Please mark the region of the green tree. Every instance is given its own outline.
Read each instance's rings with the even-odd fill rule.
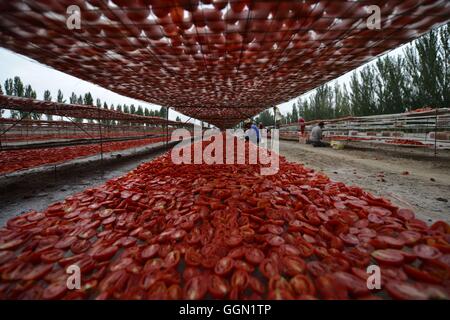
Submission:
[[[12,96],[14,91],[13,84],[13,80],[11,79],[6,79],[5,82],[4,86],[5,88],[5,94],[11,96]]]
[[[77,96],[73,91],[69,99],[70,104],[77,104]]]
[[[296,103],[294,103],[292,109],[292,122],[298,122],[299,116],[297,108]]]
[[[52,99],[51,92],[49,90],[45,90],[44,93],[44,101],[52,101]],[[51,115],[46,115],[48,121],[52,121],[53,120],[53,116]]]
[[[410,89],[413,93],[411,102],[415,108],[424,106],[441,107],[447,107],[450,99],[450,89],[449,85],[450,81],[450,64],[449,29],[450,23],[438,30],[433,30],[415,41],[413,44],[405,49],[406,68],[408,79],[411,85]]]
[[[57,102],[60,103],[66,103],[66,99],[65,101],[64,96],[61,90],[59,88],[57,95]]]
[[[3,95],[4,94],[2,88],[1,84],[0,86],[0,95]],[[3,112],[4,112],[0,107],[0,118],[2,118]]]
[[[13,91],[13,95],[19,97],[24,97],[24,86],[20,78],[21,77],[16,76],[15,78],[14,76]]]
[[[83,100],[83,104],[86,105],[92,106],[94,105],[94,101],[92,96],[90,92],[89,92],[85,94]]]

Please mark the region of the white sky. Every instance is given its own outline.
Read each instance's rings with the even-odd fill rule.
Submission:
[[[8,78],[19,76],[25,85],[30,84],[37,93],[38,99],[43,99],[43,94],[46,89],[50,90],[54,101],[56,98],[58,89],[61,89],[65,98],[68,102],[71,93],[74,92],[79,95],[90,91],[95,100],[100,97],[102,103],[106,101],[110,107],[113,103],[115,107],[119,104],[123,105],[125,104],[129,105],[133,104],[136,106],[141,105],[149,109],[159,110],[160,106],[123,96],[86,81],[77,78],[51,68],[27,57],[15,53],[4,48],[0,48],[0,83],[4,89],[4,81]],[[297,98],[279,105],[281,113],[285,114],[292,110],[293,103],[296,102]],[[188,117],[170,109],[169,118],[173,121],[179,115],[182,121],[188,120]],[[342,84],[346,82],[350,79],[351,72],[350,72],[330,82],[333,85],[336,80]],[[401,47],[389,53],[392,54],[402,54]],[[304,95],[308,97],[312,91]]]

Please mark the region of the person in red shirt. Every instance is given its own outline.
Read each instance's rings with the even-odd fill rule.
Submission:
[[[301,116],[298,121],[300,129],[301,136],[303,136],[305,132],[305,128],[306,126],[305,121]]]

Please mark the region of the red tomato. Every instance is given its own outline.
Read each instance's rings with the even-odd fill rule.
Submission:
[[[301,273],[304,273],[306,269],[306,265],[305,261],[298,257],[290,256],[285,256],[286,257],[283,257],[281,263],[282,261],[283,268],[285,273],[290,276],[294,276]]]
[[[159,244],[152,244],[144,249],[141,253],[141,258],[147,260],[145,259],[149,259],[153,257],[159,252],[160,246]]]
[[[119,249],[117,246],[111,246],[109,247],[100,247],[96,250],[94,249],[95,251],[93,255],[93,258],[98,261],[103,261],[111,259],[116,253]]]
[[[405,265],[404,264],[403,269],[408,276],[416,280],[430,283],[439,284],[441,283],[441,280],[428,272],[414,267],[409,265]]]
[[[352,234],[341,234],[339,237],[345,244],[350,245],[354,245],[352,246],[358,245],[360,241],[359,241],[358,237]]]
[[[316,289],[313,283],[309,277],[305,275],[303,275],[299,274],[295,276],[290,280],[290,284],[295,293],[299,296],[307,296],[305,295],[314,296],[316,293]]]
[[[180,253],[178,250],[174,250],[167,254],[167,255],[164,260],[164,265],[167,269],[176,267],[178,264],[179,263],[181,254]]]
[[[238,288],[243,291],[244,290],[247,288],[249,279],[249,276],[247,272],[243,270],[236,270],[233,274],[231,280],[231,286],[234,288]]]
[[[411,220],[415,218],[415,215],[413,211],[409,209],[398,209],[396,213],[397,216],[401,218],[401,219],[406,221]]]
[[[53,269],[53,264],[39,264],[41,265],[33,266],[31,270],[25,273],[22,277],[23,280],[37,280],[43,277]]]
[[[262,282],[255,277],[251,276],[249,276],[249,278],[248,283],[250,288],[254,291],[259,294],[261,294],[265,293],[266,289]]]
[[[188,281],[184,287],[184,291],[183,298],[187,300],[199,300],[205,297],[206,294],[208,289],[208,281],[202,276],[196,276]]]
[[[183,295],[182,294],[182,290],[180,286],[175,284],[173,285],[171,285],[167,290],[167,298],[170,300],[181,300]]]
[[[256,269],[253,266],[248,263],[244,261],[239,260],[235,260],[234,263],[234,268],[243,270],[249,273],[251,273]]]
[[[67,286],[66,283],[61,283],[63,284],[58,283],[54,283],[52,284],[51,284],[43,290],[42,295],[42,299],[49,300],[53,300],[58,299],[63,297],[67,290]]]
[[[251,263],[256,265],[261,263],[264,258],[264,253],[260,250],[256,248],[250,248],[246,250],[245,255],[246,259]]]
[[[402,255],[401,251],[390,249],[387,249],[383,250],[379,250],[372,252],[372,257],[374,257],[379,263],[389,265],[400,265],[402,264],[404,260],[404,256]]]
[[[415,246],[414,246],[413,250],[416,255],[420,258],[426,260],[432,260],[440,258],[442,254],[438,249],[424,244],[420,244]]]
[[[229,251],[228,255],[230,258],[237,259],[243,257],[246,253],[246,249],[243,247],[236,247],[238,248],[233,248],[233,249]]]
[[[428,297],[424,292],[417,288],[413,285],[405,282],[395,281],[391,281],[386,284],[386,289],[389,294],[393,299],[404,300],[426,300]]]
[[[230,289],[229,285],[225,279],[223,279],[216,275],[211,275],[209,279],[208,285],[208,289],[211,294],[214,298],[222,299],[227,295],[230,290]]]
[[[237,235],[231,235],[233,236],[229,236],[225,241],[228,246],[235,247],[239,245],[242,241],[243,240],[241,236]]]
[[[259,271],[268,279],[272,278],[274,276],[279,275],[279,273],[277,265],[273,260],[269,259],[264,259],[259,266]]]
[[[327,276],[322,276],[318,277],[315,283],[317,290],[319,294],[323,299],[330,300],[338,300],[347,299],[348,295],[346,287],[339,282],[330,275],[325,275]]]
[[[279,246],[285,243],[285,241],[282,237],[278,236],[268,236],[268,240],[267,241],[270,245],[275,246]]]
[[[78,240],[74,242],[73,242],[70,248],[71,248],[71,250],[74,254],[78,254],[86,251],[90,248],[91,244],[89,241],[90,240]]]
[[[56,249],[52,249],[50,250],[44,251],[41,255],[41,259],[43,262],[50,263],[56,262],[64,257],[64,251],[62,250]]]
[[[417,243],[420,239],[421,238],[421,234],[420,233],[416,231],[407,230],[401,232],[399,237],[408,245],[413,245]]]
[[[370,291],[367,287],[367,283],[362,280],[359,278],[349,273],[340,271],[335,273],[334,272],[333,277],[338,281],[345,287],[346,287],[348,291],[351,295],[355,297],[359,297],[367,295],[369,295]]]
[[[224,275],[229,273],[232,269],[234,265],[234,260],[228,257],[224,257],[218,261],[214,269],[214,272],[219,275]]]

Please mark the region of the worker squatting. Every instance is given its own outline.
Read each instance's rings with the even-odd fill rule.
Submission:
[[[226,130],[225,134],[216,129],[205,130],[203,134],[201,129],[195,127],[193,136],[187,129],[178,129],[172,132],[171,141],[181,141],[181,143],[171,150],[171,158],[174,164],[205,164],[209,165],[226,164],[230,165],[241,164],[261,164],[260,175],[273,175],[279,172],[279,131],[275,129],[271,131],[271,138],[269,142],[266,129],[259,130],[258,137],[254,142],[253,136],[247,139],[249,135],[248,131],[230,129]],[[247,147],[245,140],[251,140]],[[196,140],[192,143],[192,137]],[[202,142],[208,142],[206,146]],[[248,156],[248,160],[246,163],[246,156]]]

